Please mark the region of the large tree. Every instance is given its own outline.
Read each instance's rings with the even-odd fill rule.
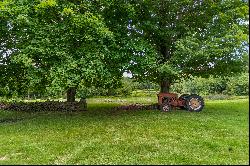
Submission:
[[[104,8],[103,13],[106,23],[111,30],[124,32],[127,42],[121,47],[126,48],[129,44],[130,48],[126,51],[130,52],[127,58],[131,60],[126,69],[132,72],[134,77],[140,80],[150,80],[159,84],[161,88],[161,92],[168,92],[171,84],[180,78],[192,76],[229,75],[242,71],[244,60],[243,54],[245,46],[248,42],[248,1],[240,0],[183,0],[179,1],[173,0],[114,0]]]
[[[215,75],[228,75],[241,71],[243,62],[242,54],[244,43],[248,43],[248,24],[244,23],[248,20],[248,1],[236,0],[217,1],[211,0],[184,0],[180,1],[172,0],[97,0],[93,1],[85,0],[5,0],[0,2],[0,22],[1,26],[0,51],[0,84],[9,92],[14,89],[21,93],[29,88],[43,91],[48,86],[58,89],[63,88],[67,91],[69,101],[74,101],[74,96],[78,85],[111,87],[115,87],[119,81],[124,71],[131,71],[134,77],[142,81],[149,80],[158,83],[161,87],[161,92],[168,92],[171,84],[179,78],[194,75],[202,76]]]
[[[1,85],[10,95],[13,90],[19,93],[23,93],[29,89],[31,89],[42,92],[48,87],[53,88],[53,90],[64,89],[67,91],[67,101],[75,101],[76,90],[79,84],[87,86],[92,86],[108,88],[117,86],[122,76],[122,64],[120,56],[116,51],[117,47],[114,40],[114,35],[107,27],[101,15],[99,14],[94,2],[89,1],[69,0],[5,0],[0,3],[0,18],[1,22],[0,41],[1,50],[0,61],[0,81]]]

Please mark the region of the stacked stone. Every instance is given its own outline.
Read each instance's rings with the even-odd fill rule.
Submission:
[[[86,111],[87,109],[87,103],[85,102],[79,101],[81,102],[69,102],[51,101],[46,101],[44,102],[25,102],[7,103],[0,103],[0,109],[8,110],[25,111]]]

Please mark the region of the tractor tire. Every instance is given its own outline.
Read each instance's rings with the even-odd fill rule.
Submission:
[[[160,107],[162,112],[170,112],[171,110],[171,106],[168,99],[165,99]]]
[[[204,106],[204,101],[202,97],[196,94],[193,94],[189,95],[186,99],[186,109],[189,111],[199,112],[202,111],[202,110]]]
[[[177,99],[182,100],[186,100],[186,98],[190,95],[188,94],[183,94]],[[181,109],[186,109],[186,105],[182,106],[178,107]]]

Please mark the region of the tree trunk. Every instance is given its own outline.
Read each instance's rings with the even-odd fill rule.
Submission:
[[[162,81],[160,85],[161,87],[161,88],[160,92],[163,93],[169,93],[170,87],[170,82],[168,81]]]
[[[171,57],[171,52],[169,48],[164,44],[163,43],[160,47],[160,53],[162,54],[162,58],[160,62],[161,63],[163,64],[164,63],[168,62]],[[163,93],[169,93],[171,82],[171,80],[167,80],[166,78],[164,79],[162,79],[160,83],[161,88],[160,92]]]
[[[67,91],[67,102],[75,102],[76,88],[74,87],[70,87]]]

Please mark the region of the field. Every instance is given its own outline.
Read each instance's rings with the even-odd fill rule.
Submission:
[[[82,112],[26,112],[6,111],[0,110],[0,164],[168,164],[249,164],[249,106],[248,99],[228,100],[205,100],[205,107],[202,112],[196,113],[183,110],[175,110],[171,112],[161,112],[158,110],[142,110],[128,111],[122,110],[116,111],[111,107],[134,103],[152,103],[157,102],[155,98],[147,97],[135,97],[133,98],[94,98],[88,100],[88,111]]]

